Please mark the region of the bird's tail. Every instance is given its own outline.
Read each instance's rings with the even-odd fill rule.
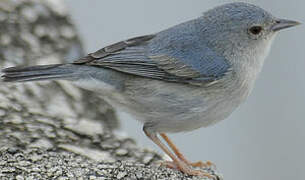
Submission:
[[[14,67],[3,69],[1,73],[1,80],[5,82],[19,82],[34,81],[45,80],[66,79],[73,79],[76,71],[78,70],[74,67],[78,65],[68,64],[55,64],[53,65],[42,65],[27,67]]]

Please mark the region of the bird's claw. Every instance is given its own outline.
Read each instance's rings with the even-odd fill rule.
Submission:
[[[193,167],[206,168],[212,169],[216,169],[216,165],[210,161],[208,161],[205,163],[201,161],[198,161],[196,162],[191,163],[191,162],[186,163]]]
[[[165,161],[161,163],[161,166],[164,166],[168,168],[175,169],[181,171],[186,174],[194,176],[206,177],[211,179],[218,180],[219,178],[215,175],[204,172],[200,170],[194,170],[187,166],[189,165],[180,163],[176,163],[172,161]],[[204,163],[200,161],[199,162],[193,163],[192,164],[193,167],[210,167],[210,163],[213,165],[211,162]]]
[[[165,167],[173,169],[177,169],[177,168],[176,164],[172,161],[163,161],[162,163],[161,161],[161,166],[165,166]]]

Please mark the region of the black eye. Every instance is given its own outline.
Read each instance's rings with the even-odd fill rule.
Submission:
[[[254,26],[249,29],[249,30],[252,34],[256,35],[260,34],[263,29],[261,26]]]

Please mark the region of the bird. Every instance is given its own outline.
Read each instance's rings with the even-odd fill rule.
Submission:
[[[157,33],[131,38],[105,47],[71,63],[29,66],[31,67],[10,67],[2,70],[1,81],[6,82],[22,82],[46,80],[67,80],[83,88],[90,90],[103,96],[108,103],[115,107],[116,111],[129,113],[137,120],[143,123],[143,130],[147,137],[152,141],[170,157],[172,161],[165,161],[164,165],[190,175],[206,177],[212,176],[195,167],[204,167],[209,166],[213,163],[199,161],[194,163],[189,161],[174,144],[166,134],[171,133],[185,132],[212,125],[227,118],[236,108],[246,100],[252,90],[266,58],[269,53],[272,42],[280,30],[286,29],[300,24],[299,22],[275,17],[270,13],[256,5],[242,2],[235,2],[220,5],[205,12],[199,17],[166,29]]]

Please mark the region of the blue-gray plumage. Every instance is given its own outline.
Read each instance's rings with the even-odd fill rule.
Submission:
[[[152,35],[137,37],[108,46],[70,64],[63,64],[38,66],[23,68],[14,67],[3,70],[2,80],[7,82],[20,81],[18,82],[52,79],[62,79],[71,80],[76,84],[99,93],[111,104],[117,108],[117,112],[127,112],[144,123],[144,132],[153,141],[167,154],[171,157],[173,161],[164,163],[169,167],[175,168],[192,175],[211,176],[200,171],[191,169],[190,165],[204,166],[208,164],[201,163],[193,164],[186,160],[164,133],[169,132],[175,132],[188,131],[213,124],[228,117],[250,94],[257,76],[261,70],[264,60],[268,53],[273,39],[279,30],[300,24],[294,21],[279,19],[257,6],[246,3],[230,3],[212,9],[204,13],[202,17],[186,22]],[[158,133],[162,136],[174,152],[176,156],[158,139]]]

